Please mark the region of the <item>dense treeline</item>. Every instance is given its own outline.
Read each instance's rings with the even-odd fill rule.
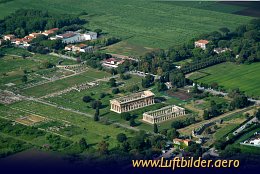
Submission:
[[[0,21],[0,34],[14,34],[18,37],[23,37],[28,34],[32,32],[38,31],[42,31],[48,29],[55,28],[59,28],[83,24],[87,21],[85,21],[76,16],[65,14],[52,14],[47,11],[38,10],[30,9],[19,9],[10,15],[4,18],[4,19]]]

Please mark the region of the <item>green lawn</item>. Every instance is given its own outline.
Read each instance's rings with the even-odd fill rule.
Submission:
[[[260,95],[260,75],[259,71],[260,67],[260,63],[254,63],[249,65],[241,64],[243,65],[238,65],[231,63],[223,63],[211,67],[200,70],[199,72],[203,72],[208,74],[209,75],[203,77],[203,76],[196,74],[196,72],[189,77],[190,79],[194,80],[199,79],[196,81],[205,83],[210,84],[213,82],[217,82],[221,87],[222,85],[225,89],[229,89],[238,88],[246,93],[247,95],[252,96],[259,97]]]
[[[112,46],[108,48],[107,52],[125,53],[130,55],[140,53],[140,49],[143,50],[151,48],[166,48],[173,45],[180,45],[203,33],[217,30],[222,27],[228,27],[232,29],[241,24],[247,23],[251,17],[242,16],[229,13],[241,10],[243,8],[236,6],[232,6],[224,4],[198,4],[187,6],[189,5],[163,3],[159,1],[149,0],[106,0],[90,0],[86,1],[80,0],[72,4],[70,0],[42,0],[40,4],[36,1],[30,0],[25,1],[21,0],[12,0],[14,1],[0,4],[0,16],[1,18],[22,7],[37,9],[46,9],[52,12],[78,14],[83,11],[86,11],[89,15],[81,17],[88,20],[89,22],[86,26],[87,28],[92,29],[100,28],[111,36],[121,37],[128,45],[132,45],[130,49],[124,49],[124,44],[120,47],[116,48]]]

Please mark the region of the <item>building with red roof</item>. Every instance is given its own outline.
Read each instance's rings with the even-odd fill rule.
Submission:
[[[204,50],[206,49],[206,45],[210,42],[207,40],[199,40],[195,42],[195,48],[200,48]]]

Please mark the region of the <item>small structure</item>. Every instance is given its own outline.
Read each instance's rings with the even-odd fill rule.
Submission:
[[[95,32],[88,31],[90,32],[87,32],[83,34],[82,34],[86,41],[87,40],[96,40],[97,38],[97,33]]]
[[[206,45],[210,42],[207,40],[199,40],[195,42],[195,46],[196,48],[200,48],[204,50],[206,49]]]
[[[147,122],[151,124],[159,123],[175,118],[179,116],[181,116],[185,115],[185,109],[175,105],[170,105],[157,110],[147,112],[143,113],[143,121]]]
[[[5,35],[3,38],[5,41],[10,40],[10,41],[16,38],[15,35],[8,34],[10,35]]]
[[[28,35],[32,37],[34,38],[38,38],[37,37],[43,34],[41,33],[32,33]]]
[[[228,51],[231,51],[231,49],[227,48],[214,48],[214,50],[213,51],[218,54]]]
[[[85,52],[83,53],[88,52],[94,51],[93,50],[93,46],[89,46],[85,44],[80,44],[78,45],[67,45],[64,50],[68,51],[79,52]]]
[[[68,31],[67,32],[63,34],[57,35],[54,37],[50,37],[50,40],[62,39],[63,44],[64,43],[68,43],[67,44],[83,42],[89,40],[93,40],[97,39],[97,33],[93,32],[89,32],[85,33],[82,34],[78,32]]]
[[[103,66],[113,68],[117,68],[119,65],[124,63],[124,60],[118,60],[114,58],[108,58],[110,59],[105,59],[102,63]]]
[[[173,87],[172,83],[170,82],[166,82],[165,84],[167,88],[168,89],[172,89]]]
[[[59,28],[51,28],[53,29],[46,30],[42,33],[43,35],[48,36],[51,34],[52,34],[59,30]]]
[[[175,138],[174,140],[173,138],[173,143],[174,145],[183,146],[189,146],[190,145],[192,141],[189,139],[181,139]]]
[[[3,39],[0,39],[0,45],[2,45],[4,41]]]
[[[122,97],[116,99],[110,100],[111,109],[110,110],[115,112],[118,113],[128,112],[134,110],[148,106],[154,104],[154,98],[155,94],[150,91],[141,91],[143,92],[134,93],[130,95]]]

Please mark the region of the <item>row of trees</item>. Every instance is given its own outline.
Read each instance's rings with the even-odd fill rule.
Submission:
[[[43,10],[25,9],[20,9],[1,20],[0,23],[0,34],[14,34],[18,37],[23,37],[27,35],[32,32],[38,31],[42,31],[47,29],[56,28],[61,28],[66,26],[70,26],[76,24],[81,25],[85,23],[86,23],[86,21],[81,19],[77,16],[70,15],[66,14],[52,14],[47,11]]]

